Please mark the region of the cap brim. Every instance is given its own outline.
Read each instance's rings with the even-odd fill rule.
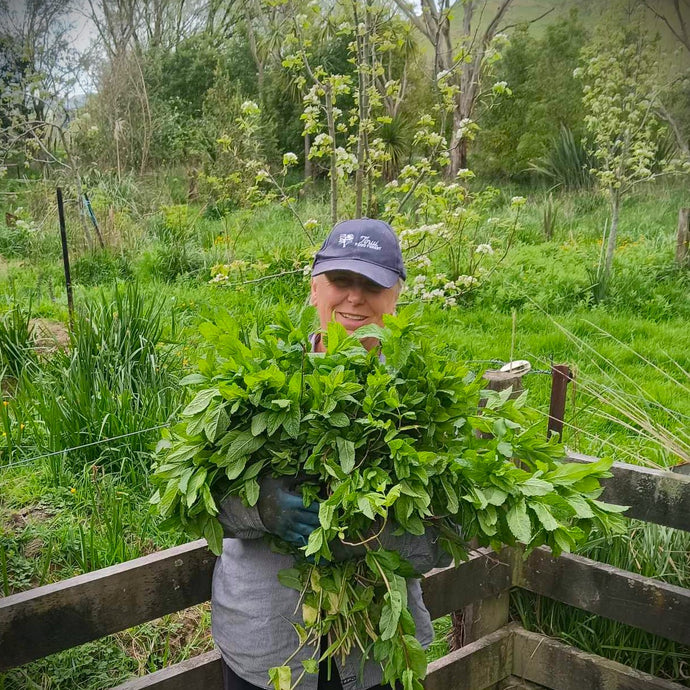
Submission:
[[[361,275],[375,283],[383,287],[388,288],[393,287],[401,277],[397,272],[382,267],[365,261],[353,259],[325,259],[318,262],[313,268],[311,273],[312,277],[329,271],[342,270],[349,271]]]

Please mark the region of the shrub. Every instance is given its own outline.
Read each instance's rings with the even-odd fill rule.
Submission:
[[[538,175],[545,178],[555,186],[571,190],[580,190],[589,189],[594,186],[595,178],[589,171],[595,166],[595,162],[591,154],[587,150],[582,140],[574,135],[572,131],[566,127],[562,126],[558,137],[554,140],[548,153],[532,162],[530,169]]]
[[[185,244],[162,245],[158,244],[154,249],[143,256],[139,266],[139,273],[143,276],[152,276],[165,282],[173,282],[179,278],[186,277],[197,277],[201,275],[206,263],[205,258],[202,252]]]
[[[7,258],[24,257],[28,255],[30,251],[31,239],[31,234],[22,221],[18,221],[16,225],[0,227],[0,255]]]
[[[112,282],[119,279],[130,280],[133,276],[132,268],[128,257],[121,253],[116,254],[106,249],[84,254],[74,261],[71,272],[73,282],[85,285],[95,285]]]

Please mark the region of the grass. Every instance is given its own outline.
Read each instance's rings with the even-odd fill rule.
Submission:
[[[243,329],[269,322],[277,303],[303,304],[308,292],[308,281],[298,269],[313,250],[288,210],[273,205],[213,218],[200,207],[159,213],[155,202],[144,212],[141,198],[126,204],[128,189],[104,189],[101,202],[111,193],[119,198],[106,252],[88,253],[75,232],[71,241],[82,268],[74,293],[78,311],[70,349],[37,357],[33,368],[15,364],[16,384],[3,379],[5,402],[0,411],[5,437],[0,438],[0,589],[5,595],[134,557],[184,541],[184,536],[161,532],[148,507],[147,468],[160,425],[173,418],[185,398],[176,381],[192,369],[199,352],[198,324],[219,309],[227,310]],[[684,390],[690,365],[688,277],[672,268],[673,245],[678,206],[690,204],[686,187],[656,186],[626,201],[621,216],[621,239],[609,301],[594,306],[588,269],[596,264],[606,211],[606,201],[592,194],[552,194],[555,217],[552,240],[545,240],[543,224],[544,190],[504,188],[491,213],[501,219],[515,193],[529,197],[517,241],[503,265],[467,301],[452,309],[426,304],[423,318],[433,339],[453,357],[469,360],[477,371],[513,357],[531,360],[534,370],[547,371],[551,362],[568,362],[578,373],[567,407],[565,441],[571,449],[637,463],[670,466],[686,457],[668,439],[686,443],[690,401]],[[173,617],[54,656],[0,676],[0,688],[97,688],[208,649],[208,612],[183,620]],[[531,628],[559,635],[581,647],[677,680],[687,671],[687,650],[550,602],[519,593],[513,600],[513,615]],[[38,233],[19,256],[0,263],[0,305],[8,332],[0,331],[0,349],[25,340],[17,317],[28,314],[66,323],[67,316],[58,245]],[[637,523],[627,537],[614,545],[590,544],[592,557],[688,586],[687,535]],[[328,232],[328,205],[316,196],[298,201],[301,217],[318,219],[317,242]],[[537,371],[525,379],[534,406],[547,410],[550,377]],[[226,285],[209,284],[211,266],[240,260],[246,264],[230,273]],[[437,638],[428,655],[433,659],[444,652],[448,618],[436,622]],[[174,202],[162,192],[151,196],[168,205]],[[278,272],[281,278],[245,283]],[[46,208],[37,192],[34,209]],[[150,428],[147,433],[110,439]]]

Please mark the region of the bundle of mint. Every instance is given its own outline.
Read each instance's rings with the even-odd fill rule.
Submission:
[[[301,591],[303,624],[295,624],[300,646],[313,645],[315,655],[304,663],[304,673],[318,672],[318,639],[328,635],[329,647],[324,656],[347,655],[355,645],[382,663],[384,682],[400,681],[406,690],[421,689],[426,670],[425,654],[414,636],[414,622],[406,606],[406,580],[415,571],[398,553],[378,548],[377,535],[384,528],[420,535],[432,528],[456,563],[467,557],[465,543],[473,538],[496,549],[521,542],[528,550],[545,543],[557,554],[583,542],[592,529],[605,533],[621,529],[620,508],[600,502],[600,479],[609,476],[610,460],[585,465],[562,462],[563,448],[553,440],[546,442],[535,412],[526,408],[526,393],[513,400],[509,390],[499,393],[482,390],[481,378],[472,376],[465,365],[436,355],[423,334],[415,308],[384,318],[384,327],[366,326],[349,337],[342,325],[331,323],[325,335],[326,354],[313,353],[308,340],[314,313],[307,309],[294,321],[284,312],[266,332],[243,340],[229,319],[201,327],[213,350],[185,382],[196,391],[180,422],[160,443],[153,478],[158,488],[152,500],[171,528],[187,530],[192,536],[204,536],[216,555],[222,550],[222,533],[215,496],[239,495],[250,506],[258,501],[262,476],[297,477],[305,506],[318,500],[319,525],[302,548],[283,542],[280,547],[295,553],[295,567],[281,573],[281,583]],[[287,665],[270,670],[275,689],[285,690],[298,684]],[[361,555],[337,562],[333,557],[333,544],[359,544]],[[381,347],[366,352],[359,340],[363,337],[377,337]]]

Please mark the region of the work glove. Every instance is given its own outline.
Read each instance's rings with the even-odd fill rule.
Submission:
[[[257,505],[260,518],[266,530],[284,540],[301,546],[306,544],[311,533],[319,524],[318,514],[319,510],[318,503],[314,501],[307,509],[304,506],[302,497],[290,490],[294,484],[295,480],[287,477],[276,478],[272,477],[264,477],[260,482],[260,491]]]

